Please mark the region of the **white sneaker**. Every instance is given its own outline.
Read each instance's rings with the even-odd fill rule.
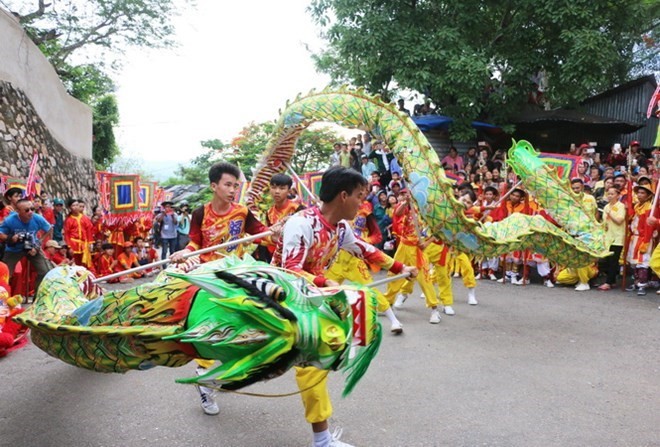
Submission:
[[[517,285],[524,285],[528,284],[528,280],[527,280],[523,278],[518,279],[514,277],[513,279],[512,277],[511,283]]]
[[[475,277],[476,280],[480,280],[482,276],[480,272],[479,275],[478,273]]]
[[[493,281],[498,281],[498,280],[495,274],[491,273],[490,275],[489,273],[489,279]]]
[[[329,447],[354,447],[353,445],[340,441],[339,437],[340,438],[343,432],[342,428],[337,428],[332,432],[331,436],[331,440],[329,444]]]
[[[394,304],[394,308],[399,309],[401,309],[402,308],[405,301],[407,300],[408,296],[407,294],[398,294],[396,300]]]
[[[425,300],[426,298],[425,294],[423,293],[420,294],[420,299]]]
[[[402,324],[398,321],[397,321],[391,324],[391,332],[396,335],[400,334],[403,332],[403,328]]]
[[[436,324],[440,323],[441,319],[440,313],[439,313],[438,309],[433,309],[431,313],[431,316],[429,322],[432,324]]]
[[[544,281],[544,285],[548,288],[554,288],[555,286],[552,282],[552,281],[548,279]]]
[[[453,276],[454,278],[458,278],[460,276],[458,272],[454,273]]]
[[[444,313],[451,316],[455,315],[455,311],[453,310],[452,306],[444,306]]]
[[[474,288],[470,288],[472,289],[468,289],[468,304],[471,305],[478,305],[478,302],[475,295],[475,291]]]
[[[590,290],[590,287],[588,283],[578,283],[576,287],[575,288],[576,291],[585,291]]]
[[[505,281],[505,277],[503,276],[502,278],[498,279],[496,279],[496,282],[503,284]]]
[[[206,393],[200,391],[201,406],[205,414],[210,415],[216,415],[220,412],[218,405],[214,400],[211,394]]]

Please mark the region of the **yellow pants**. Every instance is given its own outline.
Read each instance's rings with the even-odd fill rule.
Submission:
[[[574,285],[578,283],[583,283],[587,284],[589,280],[597,276],[598,272],[597,268],[593,266],[588,266],[580,268],[572,269],[564,269],[559,272],[557,276],[556,283],[563,285]]]
[[[430,277],[433,284],[437,285],[440,300],[444,306],[452,306],[454,301],[453,298],[452,282],[450,269],[447,263],[444,265],[439,264],[443,248],[442,246],[433,243],[428,245],[424,251],[430,262],[434,267]]]
[[[346,280],[351,281],[355,283],[364,285],[372,283],[373,279],[367,265],[363,260],[352,255],[344,250],[340,250],[336,260],[325,274],[326,278],[333,280],[341,284]],[[377,312],[384,312],[390,307],[390,303],[386,299],[380,291],[374,288],[377,298],[378,305]]]
[[[455,259],[455,267],[458,272],[462,275],[463,283],[466,288],[472,288],[476,287],[476,281],[473,267],[471,262],[467,254],[461,252],[456,254]]]
[[[333,409],[327,387],[327,377],[328,371],[323,370],[313,367],[295,367],[297,384],[300,390],[304,390],[313,385],[315,385],[309,389],[300,393],[305,410],[305,418],[310,424],[315,423],[322,422],[330,418]]]
[[[660,244],[658,244],[658,246],[653,250],[649,264],[649,266],[656,275],[660,276]]]
[[[439,302],[434,288],[430,278],[429,264],[427,258],[417,246],[410,246],[400,243],[395,253],[394,259],[408,266],[416,266],[419,270],[419,274],[415,279],[419,284],[425,296],[426,306],[430,308],[434,308],[438,306]],[[405,279],[401,279],[389,283],[385,295],[385,297],[390,305],[394,303],[397,294],[403,291],[407,282],[412,282]]]
[[[214,364],[215,360],[199,359],[195,359],[195,362],[201,367],[207,369],[211,367]]]

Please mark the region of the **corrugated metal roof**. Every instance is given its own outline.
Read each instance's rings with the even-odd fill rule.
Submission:
[[[638,123],[645,126],[633,133],[620,135],[620,141],[624,146],[629,144],[633,139],[641,142],[643,148],[651,148],[655,140],[658,123],[657,118],[646,119],[646,113],[647,107],[657,85],[655,77],[650,75],[629,82],[588,99],[583,102],[584,109],[589,113],[617,119],[625,122]]]

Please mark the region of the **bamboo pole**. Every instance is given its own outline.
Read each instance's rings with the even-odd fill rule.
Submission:
[[[194,256],[219,250],[224,248],[246,243],[258,239],[267,237],[273,234],[271,230],[220,244],[194,251],[184,255],[184,259]],[[98,283],[143,270],[160,266],[171,262],[170,259],[164,259],[159,261],[126,270],[99,278],[95,279],[93,283]]]

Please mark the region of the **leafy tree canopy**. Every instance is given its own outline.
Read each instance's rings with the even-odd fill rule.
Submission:
[[[504,125],[535,90],[533,78],[541,73],[548,82],[543,96],[552,106],[575,105],[590,95],[626,81],[631,73],[642,67],[647,72],[660,69],[657,45],[653,36],[658,36],[660,21],[660,2],[653,0],[592,1],[588,0],[511,0],[492,2],[480,0],[350,0],[312,0],[310,11],[328,45],[326,49],[314,56],[318,68],[330,75],[336,84],[349,83],[390,98],[397,93],[396,88],[415,90],[425,95],[435,103],[441,113],[455,119],[454,131],[460,139],[473,137],[470,122],[476,118]]]
[[[108,97],[115,89],[109,72],[120,64],[119,56],[129,46],[160,48],[172,46],[174,29],[172,19],[177,13],[177,8],[193,2],[189,0],[177,2],[170,0],[0,0],[1,4],[14,13],[30,38],[50,61],[70,94],[94,108],[93,124],[94,132],[93,156],[98,168],[108,168],[120,152],[116,145],[112,127],[118,123],[119,117],[116,102],[113,110],[109,110]]]
[[[169,179],[165,184],[208,184],[208,170],[215,163],[221,160],[233,163],[240,167],[247,179],[251,179],[253,170],[265,149],[268,142],[275,128],[275,122],[256,123],[252,122],[247,125],[240,131],[238,136],[228,142],[223,142],[217,139],[207,140],[200,144],[209,150],[197,157],[188,166],[180,165],[176,173],[176,177]],[[314,171],[328,166],[334,142],[341,140],[341,136],[328,128],[320,127],[304,130],[296,143],[296,150],[291,164],[293,169],[298,173]]]

